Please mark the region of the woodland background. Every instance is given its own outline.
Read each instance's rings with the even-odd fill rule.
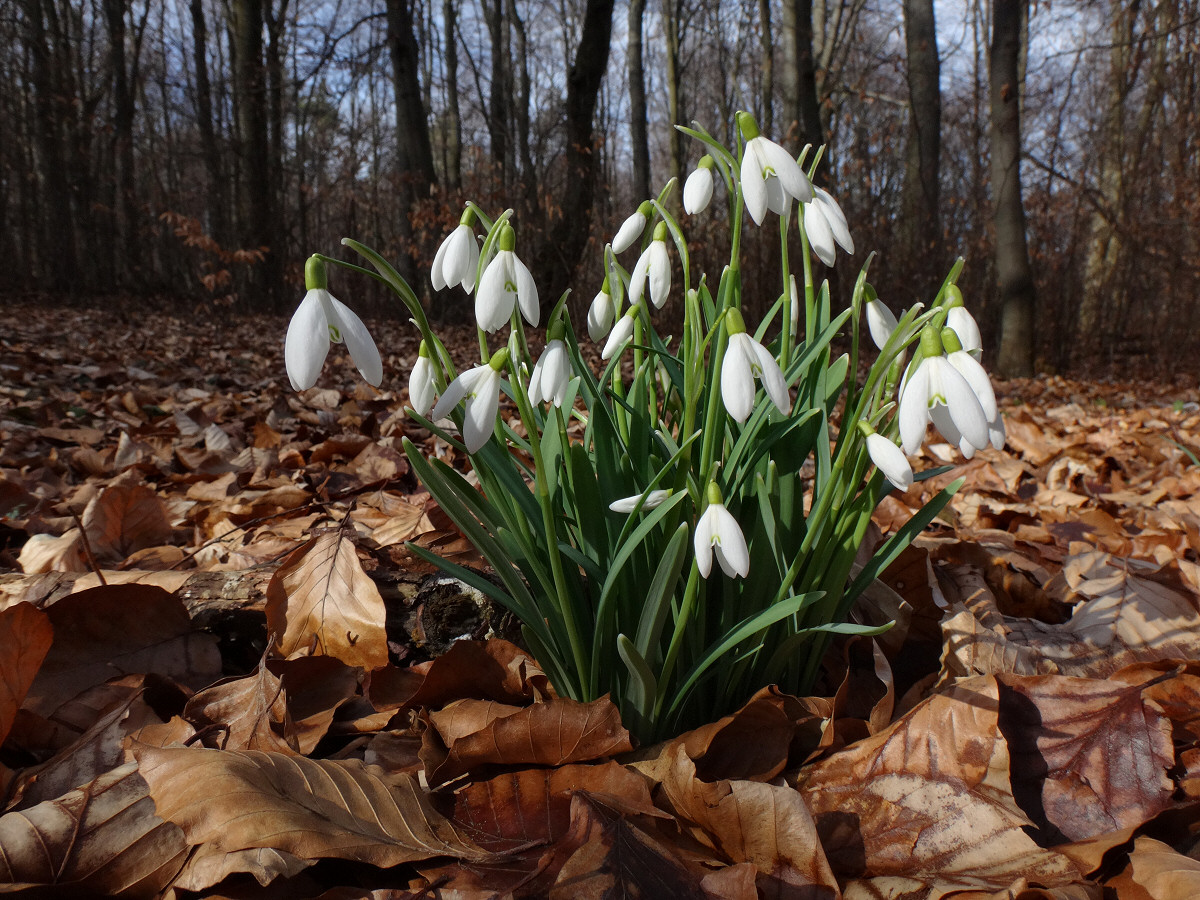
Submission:
[[[744,107],[793,148],[828,142],[821,175],[851,220],[860,254],[830,274],[841,297],[868,250],[878,250],[871,281],[894,308],[929,296],[956,255],[969,260],[959,283],[1000,354],[990,357],[1000,375],[1105,370],[1162,374],[1197,356],[1200,97],[1200,0],[974,0],[937,4],[929,0],[249,0],[0,0],[0,249],[6,262],[5,294],[136,298],[245,312],[289,312],[301,293],[301,261],[313,251],[335,253],[347,234],[382,249],[427,293],[426,270],[439,240],[471,198],[490,209],[517,208],[519,250],[536,274],[545,304],[573,285],[576,317],[599,283],[599,249],[633,206],[691,167],[700,151],[668,126],[695,121],[727,140],[734,111]],[[694,259],[719,272],[721,217],[711,211],[690,224]],[[377,286],[339,274],[333,289],[371,316],[395,311]],[[748,246],[747,283],[779,253],[772,228]],[[458,291],[428,302],[443,320],[462,320],[470,304]],[[768,306],[777,287],[766,281],[757,302]]]

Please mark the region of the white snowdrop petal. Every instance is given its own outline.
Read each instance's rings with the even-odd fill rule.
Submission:
[[[475,454],[485,445],[493,433],[498,412],[499,392],[499,374],[490,365],[480,367],[483,371],[475,383],[473,394],[466,403],[463,427],[463,441],[469,453]]]
[[[619,254],[623,252],[635,243],[645,229],[647,218],[639,211],[634,213],[623,222],[611,244],[614,253]]]
[[[866,305],[866,316],[869,333],[877,348],[882,350],[898,323],[896,318],[889,308],[881,301],[877,299],[869,301]]]
[[[540,318],[540,312],[539,297],[535,282],[529,270],[519,258],[513,256],[512,263],[516,278],[517,296],[522,314],[526,320],[531,326],[536,327]]]
[[[695,215],[701,212],[708,206],[713,193],[714,183],[711,169],[706,167],[699,167],[690,174],[685,183],[683,193],[683,208],[690,215]]]
[[[756,360],[764,390],[777,408],[786,415],[790,413],[792,405],[790,396],[784,376],[780,367],[770,352],[761,343],[750,338],[750,348]]]
[[[911,456],[919,450],[923,441],[929,418],[928,402],[930,386],[930,371],[924,360],[909,379],[901,394],[898,416],[902,450],[906,456]]]
[[[907,491],[913,483],[913,474],[910,463],[900,448],[890,440],[877,433],[873,433],[866,438],[866,444],[870,458],[891,484],[901,491]]]
[[[756,224],[761,225],[767,210],[767,192],[762,167],[755,152],[748,143],[743,156],[740,169],[740,179],[745,207]]]
[[[330,342],[327,317],[322,302],[323,291],[314,289],[307,292],[290,321],[285,340],[285,366],[292,388],[298,391],[306,390],[315,384],[329,349]]]
[[[657,240],[652,242],[647,251],[650,258],[648,265],[648,276],[651,299],[656,308],[660,308],[664,305],[669,294],[672,273],[671,266],[665,243]]]
[[[370,384],[377,387],[382,381],[382,361],[376,345],[365,325],[357,314],[335,298],[328,296],[334,313],[331,318],[336,317],[343,341],[361,375]]]
[[[745,423],[753,408],[754,396],[756,391],[753,374],[753,352],[745,344],[751,339],[744,332],[730,336],[721,371],[721,390],[723,402],[729,415],[740,423]]]
[[[836,251],[833,233],[822,210],[814,200],[804,205],[804,227],[810,245],[820,260],[827,266],[831,267],[835,264]]]

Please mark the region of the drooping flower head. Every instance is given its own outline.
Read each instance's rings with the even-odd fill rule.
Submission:
[[[322,257],[314,255],[306,262],[305,271],[307,293],[290,320],[285,342],[285,366],[292,386],[296,391],[306,390],[315,384],[328,352],[331,343],[344,343],[353,361],[366,381],[376,387],[382,382],[382,362],[378,349],[361,319],[352,311],[328,292],[326,270]]]
[[[409,385],[409,400],[411,408],[421,416],[427,416],[433,406],[436,392],[435,372],[426,342],[422,340],[419,348],[418,357],[410,374]]]
[[[847,253],[853,255],[854,247],[845,216],[840,207],[830,194],[822,188],[814,186],[812,199],[804,205],[804,229],[813,250],[825,265],[832,267],[835,261],[835,244],[840,247]]]
[[[865,430],[869,429],[865,441],[870,459],[896,489],[906,491],[912,486],[914,478],[910,463],[901,448],[887,438],[875,432],[868,423],[860,420],[860,426]]]
[[[565,330],[561,320],[556,320],[548,332],[549,339],[541,356],[536,363],[528,383],[528,397],[531,403],[551,402],[556,407],[562,406],[571,377],[571,364],[563,336]]]
[[[494,432],[499,405],[500,373],[508,362],[508,348],[502,348],[494,354],[489,362],[472,368],[461,374],[448,386],[446,391],[433,409],[432,418],[435,422],[445,417],[465,398],[462,438],[468,452],[474,454],[481,450]]]
[[[633,304],[618,321],[610,333],[601,354],[602,359],[607,360],[623,348],[633,335],[637,316],[641,309],[640,304]]]
[[[964,439],[974,448],[982,448],[990,442],[988,417],[974,389],[958,368],[961,360],[953,362],[943,355],[942,337],[929,325],[921,334],[921,360],[903,388],[898,413],[902,449],[907,456],[919,450],[928,423],[932,422],[947,441],[960,446]]]
[[[707,506],[697,523],[694,538],[694,549],[698,571],[703,578],[709,577],[714,553],[722,570],[729,577],[746,577],[749,570],[749,550],[740,525],[723,503],[721,492],[715,483],[709,483],[707,490]]]
[[[672,274],[670,261],[666,247],[667,226],[665,222],[661,222],[656,226],[653,239],[639,258],[630,276],[629,291],[630,304],[636,304],[641,300],[648,280],[651,300],[656,308],[660,308],[665,304],[670,290]]]
[[[540,316],[539,298],[536,286],[528,269],[515,254],[515,233],[512,227],[506,223],[501,228],[498,241],[500,249],[488,264],[481,277],[476,296],[476,317],[479,327],[490,333],[505,325],[512,315],[515,305],[519,304],[522,315],[531,326],[536,326]]]
[[[452,230],[439,247],[431,269],[431,281],[435,290],[439,290],[459,283],[468,294],[474,289],[479,257],[479,248],[473,229],[476,217],[475,212],[469,208],[463,214],[458,225]]]
[[[813,198],[812,189],[807,177],[795,159],[779,145],[761,135],[757,124],[749,113],[739,112],[737,116],[738,124],[746,143],[740,170],[740,179],[746,208],[756,224],[761,224],[768,209],[779,215],[786,214],[792,199],[805,203]]]
[[[619,255],[634,244],[640,238],[644,231],[654,208],[650,201],[644,201],[635,212],[624,221],[611,243],[613,252]]]
[[[593,341],[598,341],[606,335],[612,327],[616,312],[616,304],[611,293],[609,277],[606,275],[601,288],[589,308],[587,316],[587,325],[589,337]]]
[[[755,379],[760,380],[768,396],[781,413],[788,414],[791,409],[791,399],[780,366],[768,350],[746,332],[743,318],[736,308],[727,310],[725,320],[729,338],[721,370],[721,389],[722,399],[728,413],[739,423],[744,423],[753,410],[756,391]]]
[[[637,494],[619,499],[609,504],[609,509],[615,512],[625,514],[631,513],[636,509],[646,512],[654,509],[670,498],[673,492],[669,489],[656,489],[643,494]]]
[[[971,314],[965,307],[961,291],[957,285],[952,284],[947,287],[947,309],[946,326],[954,330],[964,350],[979,360],[982,352],[982,341],[979,327]]]
[[[714,185],[713,173],[714,161],[711,155],[706,154],[698,161],[696,169],[688,176],[683,189],[683,209],[690,215],[695,215],[706,209],[712,197]]]

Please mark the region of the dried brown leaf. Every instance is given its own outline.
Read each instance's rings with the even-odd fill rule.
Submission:
[[[194,695],[185,706],[184,717],[206,736],[204,746],[224,749],[273,751],[288,754],[297,754],[299,750],[287,741],[288,723],[288,704],[282,683],[266,666],[264,657],[255,673],[245,677],[221,681]]]
[[[345,532],[339,530],[321,535],[289,556],[273,576],[267,590],[266,614],[269,628],[275,634],[277,651],[283,656],[326,655],[336,657],[348,665],[370,669],[379,668],[387,664],[386,610],[378,589],[363,569],[351,540]]]
[[[1018,803],[1043,832],[1042,844],[1084,840],[1145,822],[1170,805],[1173,786],[1165,773],[1175,764],[1170,723],[1159,704],[1145,697],[1142,686],[1112,681],[1054,676],[1026,677],[1000,676],[1000,729],[1007,739],[1012,763],[1012,788]]]
[[[485,701],[461,700],[446,714],[434,714],[433,723],[447,749],[433,742],[431,733],[422,754],[430,784],[439,785],[484,765],[541,765],[556,766],[592,760],[629,751],[632,747],[629,732],[622,726],[616,706],[607,697],[585,704],[560,697],[514,711],[511,707],[498,707]],[[444,721],[447,732],[442,734],[439,720]]]
[[[211,683],[220,673],[221,663],[214,636],[195,631],[181,600],[158,587],[139,584],[104,586],[71,594],[49,607],[47,613],[54,629],[54,642],[27,697],[27,708],[47,716],[65,702],[88,689],[125,674],[153,672],[196,688]]]
[[[388,773],[355,760],[315,760],[278,753],[180,748],[157,749],[135,744],[133,751],[161,817],[180,825],[191,845],[208,845],[212,852],[233,853],[258,849],[279,851],[303,860],[322,858],[351,859],[383,867],[440,856],[482,861],[490,856],[459,832],[453,823],[435,811],[413,776]]]
[[[21,706],[52,643],[53,629],[46,614],[29,603],[22,603],[0,610],[0,745],[4,742],[13,724],[17,711]]]
[[[183,863],[188,848],[180,829],[155,815],[155,806],[135,765],[125,764],[106,773],[84,787],[26,810],[0,816],[0,880],[54,886],[92,895],[120,895],[128,897],[154,897],[171,882]]]
[[[172,531],[162,500],[146,485],[114,484],[106,488],[89,503],[82,516],[82,525],[93,553],[98,557],[122,560],[136,550],[170,542]]]
[[[1009,780],[1010,758],[998,725],[999,689],[993,678],[977,678],[960,683],[946,693],[929,698],[884,731],[821,760],[804,773],[802,788],[834,871],[844,877],[896,876],[921,882],[970,880],[970,887],[1004,888],[1021,876],[1049,885],[1078,882],[1080,874],[1067,858],[1038,847],[1024,829],[1031,824],[1012,796]]]

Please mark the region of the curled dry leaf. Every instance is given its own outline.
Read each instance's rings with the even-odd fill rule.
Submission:
[[[23,811],[9,813],[0,818],[0,881],[53,885],[62,890],[94,896],[122,894],[129,897],[155,897],[175,879],[189,848],[180,829],[155,815],[155,806],[134,764],[125,764],[109,771],[82,788]]]
[[[1050,886],[1081,881],[1081,874],[1067,858],[1039,847],[1024,829],[1032,824],[1013,798],[1009,781],[1010,757],[998,724],[999,688],[994,678],[981,677],[964,681],[943,694],[929,698],[884,731],[836,753],[802,773],[802,789],[835,872],[841,877],[890,876],[930,884],[935,880],[972,888],[1005,889],[1021,876]]]
[[[189,844],[208,847],[209,852],[232,853],[267,848],[305,860],[321,858],[351,859],[382,867],[440,856],[482,861],[491,856],[465,837],[452,822],[435,811],[414,776],[388,773],[355,760],[316,760],[277,753],[186,748],[152,748],[136,744],[132,750],[161,817],[182,827]]]
[[[598,759],[632,750],[629,732],[622,726],[615,704],[606,696],[589,704],[561,698],[523,708],[497,707],[485,701],[464,700],[448,708],[448,712],[432,714],[431,719],[440,740],[435,740],[433,732],[426,731],[422,755],[429,784],[440,785],[483,765],[544,765],[555,766]]]
[[[47,614],[54,629],[54,642],[27,696],[26,707],[44,717],[83,691],[129,673],[156,673],[195,688],[211,683],[220,674],[221,662],[214,637],[194,629],[181,600],[158,587],[139,584],[101,586],[72,594],[48,607]]]
[[[1144,891],[1144,896],[1153,900],[1192,900],[1200,895],[1200,861],[1181,854],[1168,845],[1143,835],[1137,839],[1130,857],[1129,868],[1120,882],[1129,883]],[[1123,898],[1127,893],[1140,900],[1132,889],[1121,893]]]
[[[942,681],[970,675],[1009,672],[1022,675],[1051,674],[1105,677],[1126,665],[1145,660],[1200,658],[1200,617],[1195,596],[1179,588],[1171,574],[1158,565],[1136,560],[1117,560],[1103,553],[1091,551],[1066,560],[1062,576],[1065,588],[1080,600],[1068,621],[1061,625],[1001,614],[993,594],[978,572],[961,566],[950,570],[967,602],[955,605],[943,626],[946,648]]]
[[[0,745],[4,742],[13,724],[16,715],[52,643],[53,631],[47,614],[26,602],[0,610]]]
[[[379,668],[387,664],[386,610],[378,589],[364,571],[348,534],[338,530],[323,534],[291,554],[273,576],[268,586],[266,611],[268,627],[276,635],[276,649],[282,656],[327,655],[335,657],[348,665],[370,669]]]
[[[289,739],[288,703],[282,683],[266,666],[264,657],[255,673],[245,677],[222,681],[194,695],[185,706],[184,718],[206,735],[205,746],[231,749],[260,750],[296,754],[298,750]]]

